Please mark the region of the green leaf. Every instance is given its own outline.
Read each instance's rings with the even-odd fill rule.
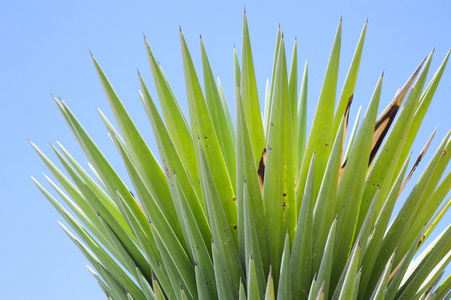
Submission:
[[[156,300],[166,300],[166,299],[160,286],[158,282],[155,277],[152,277],[152,285],[154,288],[155,296]],[[169,292],[167,291],[166,291],[167,293]]]
[[[217,290],[219,299],[236,299],[239,297],[239,293],[240,287],[239,289],[240,282],[233,285],[237,287],[233,290],[229,280],[230,276],[225,269],[226,265],[226,260],[222,259],[214,243],[212,245],[212,252],[216,282],[217,282]]]
[[[394,257],[396,253],[396,250],[391,256],[387,263],[376,287],[371,297],[372,300],[383,300],[384,298],[391,269]]]
[[[204,192],[207,203],[208,214],[214,243],[217,246],[215,251],[219,253],[225,273],[231,289],[235,292],[235,296],[238,297],[238,293],[240,280],[243,276],[238,254],[228,225],[225,213],[220,200],[219,193],[214,181],[210,166],[207,161],[203,150],[199,145],[201,165],[202,175],[204,187]],[[215,273],[217,281],[218,291],[223,287],[219,287],[220,284],[215,269]],[[236,231],[236,228],[232,229]]]
[[[277,64],[279,53],[279,49],[281,36],[280,23],[279,24],[279,25],[276,36],[275,52],[274,53],[273,66],[272,70],[271,83],[269,90],[267,93],[269,93],[269,97],[265,97],[264,125],[265,127],[265,134],[266,138],[268,136],[268,132],[270,120],[270,115],[272,108],[272,98],[274,87]],[[268,88],[268,82],[267,84],[267,90]]]
[[[147,300],[155,300],[155,294],[151,286],[148,281],[143,275],[139,268],[137,267],[136,266],[136,271],[138,275],[137,280]]]
[[[451,275],[449,275],[441,284],[437,289],[435,292],[435,298],[433,299],[445,299],[446,294],[450,295],[451,295],[451,294],[448,294],[451,289]]]
[[[242,281],[240,283],[239,299],[240,300],[245,300],[247,299],[246,294],[245,288]]]
[[[410,267],[411,261],[423,238],[423,235],[426,229],[426,226],[424,226],[417,235],[415,239],[415,243],[412,243],[408,253],[404,256],[402,260],[394,269],[392,273],[389,280],[388,287],[385,293],[385,299],[394,299],[396,295],[399,288],[404,280],[405,275],[407,271],[408,271]],[[369,288],[364,295],[369,297],[371,291]]]
[[[200,144],[211,169],[212,175],[219,194],[232,237],[236,245],[238,245],[238,231],[234,229],[237,225],[237,208],[233,188],[220,147],[212,122],[198,79],[189,51],[182,33],[180,31],[180,36],[182,47],[182,56],[184,71],[186,88],[193,134],[193,138],[196,139],[195,144],[195,149],[198,160],[198,169],[200,169],[200,151],[199,146]]]
[[[450,135],[451,131],[450,131],[441,144],[423,173],[419,180],[406,200],[403,206],[386,233],[381,246],[381,250],[378,256],[373,274],[381,274],[382,270],[381,263],[384,264],[396,247],[399,250],[395,257],[394,263],[396,266],[405,254],[405,251],[401,252],[400,250],[404,248],[407,237],[403,235],[409,233],[409,227],[413,224],[416,211],[417,211],[422,199],[425,195],[425,191],[429,182],[431,181],[431,174],[433,174],[446,143]]]
[[[163,172],[158,162],[142,137],[125,108],[94,57],[92,56],[93,61],[104,90],[121,132],[128,147],[133,162],[146,185],[158,203],[163,212],[172,224],[177,220],[176,216],[174,212],[174,207],[171,201],[164,201],[170,197],[169,189]],[[106,171],[98,169],[101,173]],[[95,167],[96,163],[91,161]]]
[[[332,299],[336,299],[335,297],[338,291],[339,293],[338,300],[352,299],[354,291],[355,277],[356,279],[359,257],[361,251],[360,242],[358,241],[355,245],[353,250],[351,253],[349,260],[349,265],[345,270],[346,274],[344,278],[343,284],[338,286],[337,287],[333,296]]]
[[[358,299],[358,295],[360,283],[361,276],[362,272],[362,268],[361,267],[356,276],[354,285],[353,296],[352,300],[356,300]]]
[[[233,146],[236,147],[236,141],[235,130],[230,111],[222,86],[220,79],[217,76],[217,85],[220,98],[222,106],[226,119],[228,129],[229,133],[232,138]]]
[[[360,282],[359,294],[365,293],[368,282],[372,277],[372,271],[378,255],[393,209],[400,193],[400,189],[405,175],[410,158],[410,155],[404,163],[403,168],[399,174],[379,214],[375,223],[371,238],[368,242],[363,256],[362,263],[365,267],[362,271],[361,284]],[[371,297],[370,293],[367,297]],[[372,291],[370,288],[368,291]]]
[[[292,285],[290,265],[290,239],[288,231],[286,232],[283,253],[281,261],[280,277],[278,287],[277,295],[277,299],[282,300],[288,300],[292,299]]]
[[[256,232],[257,228],[255,224],[253,213],[254,210],[250,198],[247,187],[247,183],[245,183],[243,189],[244,199],[244,215],[245,225],[244,223],[245,231],[245,258],[249,262],[248,266],[252,265],[253,270],[247,268],[248,288],[248,292],[247,294],[249,299],[256,298],[258,293],[258,298],[263,297],[265,289],[265,278],[258,236]],[[251,275],[253,278],[254,276],[252,284],[250,282]],[[249,291],[250,287],[253,291],[252,293]]]
[[[236,91],[236,97],[237,147],[237,191],[238,221],[239,219],[238,229],[240,237],[240,256],[243,265],[247,260],[244,256],[244,244],[245,212],[243,202],[244,197],[243,188],[245,184],[249,196],[250,201],[248,206],[252,208],[252,221],[255,227],[256,235],[260,250],[260,255],[265,274],[269,272],[270,258],[270,252],[268,236],[267,222],[264,211],[261,192],[251,144],[251,140],[245,119],[243,105],[241,101],[239,91]]]
[[[290,104],[292,127],[293,137],[293,141],[297,141],[296,140],[297,136],[297,101],[298,79],[298,75],[297,52],[297,39],[295,38],[293,49],[291,64],[289,73],[288,78],[289,100]],[[296,142],[292,145],[294,146],[294,153],[296,154],[298,153],[297,146],[298,146]],[[295,166],[297,166],[297,159],[299,158],[294,154]]]
[[[322,257],[321,263],[318,271],[317,284],[318,289],[316,292],[319,296],[320,292],[320,289],[323,289],[323,294],[325,299],[328,299],[329,290],[331,273],[332,267],[332,262],[334,249],[335,239],[335,235],[337,224],[337,218],[333,222],[329,232]]]
[[[367,25],[368,20],[366,20],[361,33],[350,67],[348,71],[342,91],[335,110],[333,125],[332,136],[332,142],[336,134],[342,118],[348,104],[350,98],[353,97],[359,69],[365,37]]]
[[[451,51],[450,49],[446,55],[442,63],[430,81],[428,85],[422,95],[417,106],[414,117],[407,136],[400,158],[401,159],[405,158],[408,154],[416,137],[423,120],[431,102],[441,78],[448,61]],[[398,162],[397,168],[395,174],[398,172],[401,167]]]
[[[168,273],[169,278],[176,295],[177,295],[181,284],[185,288],[188,293],[188,297],[191,299],[197,299],[197,292],[195,280],[194,268],[191,264],[182,257],[178,257],[172,253],[173,249],[172,250],[167,243],[171,241],[165,237],[163,240],[153,224],[151,224],[152,233],[155,240],[157,246],[160,251],[163,261],[165,267]],[[186,261],[186,263],[182,262]]]
[[[296,175],[300,172],[304,158],[305,154],[307,133],[307,101],[308,79],[308,61],[306,61],[305,64],[298,104],[297,107],[297,127],[296,131],[297,135],[297,152],[294,153],[297,157],[297,165],[295,173]]]
[[[189,203],[183,192],[177,175],[174,173],[173,180],[176,189],[182,212],[183,226],[187,228],[188,240],[191,252],[197,267],[203,279],[198,285],[207,283],[206,287],[208,291],[208,296],[212,298],[217,297],[216,292],[216,286],[212,259],[210,255],[211,249],[206,246],[196,222],[198,215],[194,214],[189,207]]]
[[[423,87],[430,64],[432,56],[431,54],[425,64],[416,81],[413,86],[412,90],[409,95],[399,113],[399,117],[395,120],[391,130],[380,150],[380,154],[375,158],[364,185],[363,201],[361,203],[359,218],[357,224],[357,230],[360,228],[369,206],[369,199],[372,199],[377,188],[381,187],[380,195],[380,199],[385,199],[391,187],[391,182],[394,177],[394,172],[397,165],[392,163],[400,158],[402,148],[415,112],[415,108],[419,100],[420,94]],[[376,212],[379,212],[383,204],[381,201],[376,207]],[[423,61],[417,69],[421,67],[424,61]],[[391,256],[393,249],[389,252]]]
[[[228,172],[231,181],[234,186],[234,190],[236,190],[236,160],[234,144],[232,137],[230,133],[226,118],[226,114],[224,110],[211,68],[202,39],[200,40],[203,75],[204,80],[205,96],[206,103],[209,111],[214,128]]]
[[[354,141],[355,135],[357,131],[357,127],[359,122],[361,110],[362,106],[360,106],[357,113],[352,129],[348,142],[347,147],[344,153],[343,157],[343,161],[347,161],[348,157]]]
[[[200,300],[217,299],[217,296],[216,289],[214,290],[214,294],[210,294],[208,288],[209,282],[206,282],[197,264],[195,264],[195,269],[196,283],[198,296]]]
[[[291,122],[290,117],[291,117],[288,94],[288,83],[286,69],[284,42],[282,37],[279,54],[276,73],[270,124],[268,135],[268,141],[266,155],[266,167],[264,175],[263,192],[263,203],[265,210],[268,228],[269,239],[271,254],[271,264],[273,268],[275,284],[277,285],[279,276],[280,264],[283,248],[283,238],[287,229],[293,239],[296,219],[296,206],[295,189],[294,184],[295,180],[293,160],[293,146]]]
[[[368,163],[375,120],[379,101],[382,82],[382,75],[379,79],[370,103],[368,107],[350,154],[349,159],[338,186],[336,205],[336,212],[338,216],[336,239],[337,244],[334,249],[334,253],[331,282],[331,287],[334,288],[346,263],[352,243],[356,229],[357,216],[359,215],[359,210]],[[352,278],[354,281],[355,273]]]
[[[334,110],[336,94],[337,81],[341,43],[341,35],[342,21],[340,19],[325,75],[315,114],[304,156],[299,179],[297,185],[299,189],[298,193],[302,193],[306,182],[310,159],[314,151],[316,152],[315,183],[315,191],[314,193],[315,199],[318,194],[321,182],[331,150],[332,143],[333,139],[332,134],[332,130]],[[297,203],[297,210],[299,212],[301,203]]]
[[[248,278],[247,285],[247,299],[252,300],[258,300],[262,297],[259,295],[263,296],[264,290],[264,275],[263,278],[258,278],[257,275],[253,257],[251,255],[249,259],[247,278]],[[261,286],[263,286],[263,292],[261,295]],[[241,285],[242,287],[242,282]],[[240,296],[241,298],[241,293]]]
[[[87,247],[81,244],[75,236],[71,233],[60,223],[60,224],[65,231],[78,246],[84,249],[83,252],[88,259],[91,257],[95,257],[95,261],[91,261],[94,267],[99,262],[108,267],[109,270],[114,273],[118,281],[123,285],[129,287],[131,291],[137,292],[139,289],[133,282],[117,264],[107,253],[90,235],[74,217],[52,196],[32,177],[31,178],[44,195],[75,231],[82,240],[86,243]],[[123,260],[119,257],[118,261],[122,262]],[[91,249],[91,252],[87,249]]]
[[[172,199],[176,199],[178,195],[173,185],[173,173],[177,174],[177,176],[184,194],[186,195],[190,208],[197,217],[196,222],[205,243],[209,245],[211,240],[211,234],[205,213],[205,209],[201,198],[201,192],[195,190],[193,183],[182,163],[173,142],[166,129],[166,127],[161,118],[150,94],[141,76],[139,76],[141,86],[143,91],[142,98],[144,106],[153,130],[155,139],[159,149],[167,180],[168,180]],[[186,228],[180,225],[178,220],[182,220],[182,214],[180,206],[175,203],[173,204],[177,214],[177,226],[172,226],[176,229],[181,227],[185,241],[187,237]],[[177,237],[182,240],[181,236]]]
[[[197,164],[196,160],[193,136],[191,130],[180,106],[160,66],[157,62],[146,39],[145,40],[145,44],[158,97],[160,102],[162,113],[164,117],[168,132],[187,171],[192,179],[195,190],[200,196],[200,188]]]
[[[432,218],[433,214],[437,208],[437,200],[434,196],[434,192],[451,158],[451,155],[448,154],[451,153],[451,139],[448,140],[443,150],[440,155],[437,165],[431,176],[431,179],[428,184],[423,198],[419,206],[415,215],[413,225],[409,231],[409,236],[416,233],[421,228],[421,224],[423,224]],[[451,187],[448,184],[448,187],[443,187],[449,191]],[[410,239],[407,239],[407,245],[410,241]]]
[[[115,295],[115,299],[126,300],[127,300],[127,297],[124,288],[118,284],[115,278],[99,263],[99,267],[100,273],[104,279],[105,281],[109,286],[111,290],[114,294]]]
[[[275,300],[274,282],[273,276],[272,273],[272,268],[270,267],[269,275],[268,276],[266,288],[265,295],[265,300]]]
[[[258,162],[261,154],[265,146],[265,139],[261,114],[256,80],[251,47],[249,33],[246,16],[244,12],[243,19],[242,57],[241,63],[242,64],[240,88],[246,119],[250,134],[254,156],[254,160]]]
[[[308,300],[314,300],[316,297],[316,290],[317,292],[316,283],[317,283],[316,280],[316,275],[315,278],[312,280],[309,293],[308,296]]]
[[[439,236],[429,248],[424,251],[428,253],[423,257],[416,258],[421,261],[407,280],[398,291],[399,299],[412,299],[416,294],[424,280],[425,280],[434,268],[437,268],[436,271],[441,272],[448,264],[451,260],[451,254],[448,249],[451,249],[451,225],[449,225]]]
[[[303,197],[302,198],[302,203],[295,234],[291,256],[291,275],[293,291],[293,297],[296,299],[307,299],[312,279],[312,243],[313,238],[312,234],[313,226],[313,208],[315,199],[313,197],[314,190],[315,164],[315,152],[311,162]],[[298,194],[299,200],[302,196]]]
[[[312,234],[313,239],[312,256],[312,271],[314,274],[318,272],[325,248],[326,241],[329,235],[331,226],[334,221],[334,218],[336,218],[335,209],[327,209],[336,207],[337,187],[338,189],[340,167],[342,151],[342,143],[344,132],[344,124],[345,120],[343,117],[342,123],[337,134],[322,182],[316,203],[314,204]],[[326,286],[325,293],[327,298],[328,285]]]

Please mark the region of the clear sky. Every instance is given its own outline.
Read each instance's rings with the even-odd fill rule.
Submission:
[[[150,87],[153,83],[142,36],[143,32],[163,68],[183,108],[187,112],[178,30],[181,26],[197,68],[201,69],[199,38],[201,34],[215,75],[220,76],[229,103],[233,108],[233,45],[240,54],[243,6],[246,6],[256,73],[261,102],[266,79],[271,73],[276,32],[279,22],[286,38],[287,53],[290,57],[294,38],[298,39],[298,60],[301,74],[305,60],[309,60],[308,123],[311,123],[338,21],[343,16],[342,46],[338,94],[343,83],[361,30],[367,17],[369,21],[361,65],[351,115],[351,123],[361,103],[365,109],[380,73],[385,70],[380,111],[385,107],[421,60],[436,46],[429,80],[451,47],[451,1],[374,1],[373,5],[365,1],[285,1],[282,5],[276,1],[150,1],[48,1],[22,1],[2,0],[0,5],[0,133],[2,137],[0,179],[0,299],[103,299],[103,293],[85,266],[87,261],[55,221],[62,219],[29,179],[29,173],[45,184],[42,172],[50,173],[27,142],[28,137],[52,158],[56,160],[48,143],[56,138],[85,166],[87,162],[49,93],[62,97],[124,178],[126,173],[97,111],[97,106],[112,120],[112,115],[93,66],[88,49],[94,54],[140,129],[156,154],[151,130],[137,92],[139,84],[136,71],[137,67]],[[451,127],[451,65],[448,65],[413,148],[413,157],[417,156],[436,125],[440,124],[429,151],[411,181],[415,182],[443,137]],[[449,212],[439,226],[442,231],[451,221]],[[153,86],[150,93],[157,99]]]

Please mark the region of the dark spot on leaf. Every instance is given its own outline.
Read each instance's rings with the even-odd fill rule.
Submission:
[[[441,155],[444,156],[447,154],[446,150],[445,152],[444,150]]]
[[[237,226],[236,225],[233,227],[235,231],[236,229],[237,231]]]
[[[328,143],[326,143],[325,145],[327,148],[328,144]]]
[[[233,202],[236,202],[236,198],[234,196],[232,199]]]
[[[274,124],[272,123],[269,125],[274,126]]]
[[[268,144],[268,150],[272,150],[272,149]]]
[[[205,136],[204,139],[207,139],[207,136]]]
[[[286,197],[286,193],[285,194],[284,192],[283,197]]]

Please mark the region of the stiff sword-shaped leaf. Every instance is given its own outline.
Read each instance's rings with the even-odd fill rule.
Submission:
[[[333,141],[337,132],[343,115],[345,111],[350,98],[353,97],[358,75],[359,68],[361,59],[362,53],[365,37],[368,20],[368,18],[365,23],[361,32],[357,46],[347,75],[345,81],[342,91],[335,110],[334,117],[332,135],[332,141]]]
[[[314,191],[315,153],[314,153],[311,161],[305,189],[302,198],[302,204],[296,228],[296,232],[293,244],[293,248],[290,262],[291,266],[292,294],[295,299],[306,299],[308,296],[312,278],[312,242],[313,238],[312,234],[314,197],[313,195]],[[301,200],[301,194],[296,196]]]
[[[217,295],[216,288],[214,295],[209,294],[208,288],[209,282],[206,282],[197,264],[195,264],[195,269],[196,283],[198,296],[200,300],[217,299]]]
[[[194,269],[193,265],[180,263],[180,258],[177,258],[172,252],[171,254],[172,249],[168,246],[168,239],[163,239],[154,226],[151,224],[152,233],[158,248],[159,249],[173,289],[176,295],[178,294],[179,288],[181,284],[186,290],[190,299],[197,299],[197,292],[195,278]]]
[[[171,222],[175,222],[177,219],[174,213],[174,205],[169,201],[165,201],[170,195],[169,189],[163,172],[158,162],[149,148],[133,122],[127,111],[94,57],[92,56],[93,61],[103,88],[120,129],[129,150],[134,163],[141,176],[164,213]]]
[[[160,101],[161,108],[168,131],[173,141],[178,153],[186,168],[192,181],[197,193],[200,194],[200,184],[198,183],[199,179],[193,142],[194,142],[192,133],[185,116],[164,74],[162,69],[156,60],[146,39],[144,39],[150,65],[158,97]]]
[[[329,234],[325,245],[320,266],[318,271],[317,282],[317,294],[320,295],[320,288],[324,289],[323,290],[324,299],[328,299],[329,291],[330,279],[331,275],[333,254],[334,250],[335,238],[336,227],[337,223],[337,219],[335,219],[330,228]]]
[[[262,278],[257,278],[257,275],[255,267],[254,260],[252,256],[250,256],[249,259],[248,267],[247,280],[247,299],[250,300],[260,300],[263,295],[261,290],[261,286],[263,286],[263,292],[264,294],[264,277]],[[241,297],[241,292],[240,294],[240,299]],[[259,281],[263,280],[262,282]]]
[[[232,184],[235,185],[236,181],[236,157],[233,139],[228,126],[226,117],[226,113],[223,109],[223,107],[210,64],[207,56],[203,42],[201,37],[200,41],[201,49],[202,64],[206,102],[217,137]],[[236,190],[236,186],[234,186],[234,190]]]
[[[190,208],[197,217],[196,222],[199,229],[206,244],[210,245],[211,235],[205,213],[205,209],[202,205],[201,194],[197,193],[194,187],[195,183],[192,182],[177,153],[173,142],[169,135],[150,94],[141,76],[139,77],[143,93],[141,98],[153,130],[155,139],[157,143],[167,179],[168,180],[171,193],[173,199],[177,197],[177,193],[172,185],[172,176],[174,172],[176,173],[184,193],[189,201],[188,201]],[[179,220],[181,220],[181,208],[174,204],[177,214]],[[180,226],[184,232],[186,238],[186,232],[184,227]],[[178,228],[178,226],[173,226],[174,228]]]
[[[316,152],[315,183],[315,199],[321,184],[321,178],[323,177],[327,162],[331,151],[333,138],[332,133],[334,112],[339,62],[341,43],[341,36],[342,20],[340,19],[336,33],[334,42],[326,71],[316,110],[312,126],[307,144],[298,182],[299,191],[302,195],[307,177],[311,157],[314,151]],[[297,203],[297,210],[299,212],[301,203]]]
[[[261,153],[265,147],[265,139],[259,101],[254,67],[247,20],[245,11],[243,17],[242,59],[241,61],[242,65],[240,89],[247,122],[251,138],[255,162],[259,160]]]
[[[198,161],[198,169],[200,169],[200,153],[199,144],[204,152],[214,179],[226,218],[229,224],[229,228],[236,246],[238,246],[238,233],[236,229],[237,223],[237,207],[233,187],[220,147],[214,128],[193,63],[186,43],[182,33],[180,30],[180,37],[182,48],[182,57],[186,89],[189,106],[191,125],[192,123],[193,137],[195,140],[195,149]]]
[[[253,294],[257,294],[263,298],[265,287],[265,275],[262,260],[257,231],[255,224],[253,212],[254,208],[253,208],[247,186],[246,182],[243,187],[244,201],[244,217],[245,221],[244,225],[245,229],[245,257],[247,261],[249,261],[247,270],[248,288],[252,285]],[[250,276],[254,277],[251,285],[250,280]],[[248,298],[252,298],[248,290]],[[253,270],[248,268],[252,265]]]
[[[348,268],[344,270],[346,275],[345,276],[342,285],[338,285],[332,298],[333,299],[343,300],[352,299],[354,291],[354,287],[356,275],[357,275],[358,263],[361,250],[360,243],[361,242],[357,241],[350,255]],[[339,297],[335,298],[338,293],[339,291]]]
[[[215,184],[211,170],[211,166],[207,162],[203,149],[199,147],[200,151],[201,168],[204,187],[203,187],[207,205],[208,213],[214,244],[216,246],[216,250],[220,256],[222,266],[226,275],[231,288],[235,296],[238,296],[239,284],[243,274],[236,247],[232,238],[232,235],[229,228],[224,210],[221,203],[218,190]],[[216,283],[219,290],[222,283],[218,282],[217,274],[215,269],[215,274],[217,279]],[[236,231],[237,228],[231,229]],[[216,263],[214,263],[215,267],[216,269]]]
[[[340,165],[342,149],[342,143],[344,132],[344,119],[342,119],[342,123],[338,131],[326,169],[318,196],[314,205],[313,216],[313,229],[312,267],[312,271],[314,274],[318,272],[325,248],[326,241],[328,237],[332,223],[336,216],[335,209],[328,209],[336,206],[336,198],[338,185]],[[328,290],[326,287],[325,291],[326,295]]]
[[[221,102],[222,108],[226,117],[227,126],[229,131],[229,133],[232,138],[232,141],[235,148],[236,145],[236,140],[234,122],[233,124],[232,118],[229,107],[227,101],[225,97],[224,90],[223,90],[221,82],[218,75],[217,80],[217,85],[220,98]]]
[[[183,226],[187,227],[188,240],[191,252],[198,269],[199,267],[203,280],[199,284],[209,283],[206,285],[208,292],[208,294],[213,300],[216,296],[216,288],[213,265],[210,253],[211,249],[207,248],[196,221],[197,216],[191,210],[187,199],[184,194],[177,175],[173,174],[173,183],[175,186],[177,192],[177,196],[179,199],[182,212],[183,222]]]
[[[406,138],[406,141],[401,154],[400,158],[401,160],[408,155],[417,134],[427,111],[434,95],[448,61],[451,51],[450,49],[446,55],[442,63],[436,72],[421,96],[420,101],[416,109],[414,118],[410,127],[409,132]],[[398,172],[401,166],[398,164],[396,172]]]
[[[415,270],[401,287],[398,291],[397,296],[401,299],[413,299],[423,282],[442,259],[444,258],[447,260],[439,264],[442,270],[451,260],[451,254],[449,249],[451,249],[451,225],[449,225],[436,240],[428,252],[423,258]]]
[[[280,277],[278,286],[277,295],[277,299],[282,300],[288,300],[292,299],[292,279],[290,267],[291,262],[290,255],[291,250],[289,232],[287,231],[285,238],[283,253],[281,261]]]
[[[156,300],[154,291],[153,291],[151,286],[148,280],[144,277],[142,273],[138,267],[136,267],[136,271],[138,275],[138,276],[137,280],[144,294],[148,300]],[[152,282],[151,279],[150,282]]]
[[[229,280],[230,277],[225,268],[225,263],[226,264],[225,260],[221,258],[216,247],[214,243],[212,245],[212,253],[214,266],[215,276],[217,284],[218,299],[235,299],[239,298],[239,293],[240,287],[239,289],[240,282],[236,283],[236,288],[233,289]]]
[[[337,244],[335,245],[331,281],[331,287],[334,288],[345,265],[348,257],[356,229],[356,224],[359,213],[360,203],[363,192],[363,184],[365,179],[373,131],[373,125],[375,121],[379,102],[383,76],[381,75],[379,79],[364,118],[351,151],[348,162],[338,186],[336,208],[336,212],[338,216],[336,239]],[[354,280],[355,275],[354,273],[352,280]]]
[[[277,299],[275,297],[274,283],[274,279],[272,273],[272,268],[270,268],[269,274],[268,276],[266,288],[265,293],[265,300],[273,300]]]
[[[293,138],[294,143],[293,144],[294,148],[293,149],[295,154],[294,157],[294,165],[297,166],[298,155],[296,155],[298,152],[297,148],[298,144],[295,142],[297,137],[297,103],[298,81],[298,74],[297,51],[297,38],[295,38],[293,49],[292,56],[291,64],[289,73],[288,78],[289,100],[290,104],[292,126]]]
[[[284,40],[282,37],[280,47],[276,73],[270,124],[268,132],[268,138],[266,150],[266,167],[264,172],[263,195],[263,203],[265,210],[268,228],[270,248],[271,252],[271,263],[274,273],[275,284],[278,284],[279,273],[284,241],[284,236],[287,229],[290,234],[290,238],[294,239],[294,233],[296,218],[295,178],[293,160],[293,146],[291,122],[291,116],[288,95],[288,84],[284,44]]]
[[[252,149],[250,136],[245,119],[244,110],[239,91],[236,91],[236,97],[237,147],[237,175],[237,188],[239,189],[237,195],[238,212],[239,224],[238,229],[241,236],[240,241],[240,255],[243,264],[246,260],[244,255],[244,212],[245,212],[243,204],[244,194],[242,193],[244,184],[246,184],[252,210],[253,220],[256,231],[256,236],[260,248],[261,260],[263,264],[265,274],[269,272],[270,258],[270,253],[268,237],[267,221],[263,206],[262,198]]]
[[[316,299],[317,289],[316,285],[317,287],[316,274],[312,281],[310,288],[310,289],[307,300],[312,300]]]
[[[379,281],[376,287],[373,292],[372,297],[371,295],[371,300],[383,300],[384,298],[391,269],[394,257],[396,253],[396,250],[391,256],[387,263],[386,264],[383,272],[379,279]]]
[[[416,211],[417,211],[422,199],[425,195],[426,188],[431,179],[431,175],[437,166],[440,157],[447,141],[451,133],[451,130],[447,135],[444,140],[438,148],[432,159],[421,176],[419,180],[406,200],[400,211],[393,221],[385,235],[378,258],[375,265],[374,274],[379,274],[382,272],[381,263],[386,261],[391,254],[390,252],[397,248],[400,250],[404,249],[405,241],[409,238],[405,236],[409,231],[409,227],[413,224]],[[405,254],[405,251],[398,251],[393,262],[396,266]]]
[[[432,53],[427,60],[418,76],[417,80],[414,84],[412,90],[399,113],[399,117],[394,122],[393,127],[382,146],[380,153],[373,162],[364,185],[364,191],[363,198],[361,202],[360,213],[356,229],[360,228],[370,204],[370,199],[372,199],[377,188],[381,187],[380,195],[380,199],[385,199],[391,187],[390,185],[397,165],[391,162],[398,160],[407,134],[414,115],[415,109],[420,96],[421,91],[423,87],[432,57]],[[376,207],[376,212],[379,212],[383,204],[381,201]],[[423,60],[419,67],[423,66]],[[389,255],[394,251],[392,250]]]
[[[371,239],[368,240],[366,248],[363,255],[362,263],[365,267],[362,271],[362,273],[359,291],[359,296],[365,292],[368,282],[372,277],[372,272],[385,232],[394,207],[400,193],[400,189],[409,161],[410,155],[405,162],[403,168],[391,190],[378,216],[371,233]]]
[[[294,153],[297,157],[297,165],[296,167],[295,174],[297,177],[301,169],[302,163],[304,159],[305,150],[306,146],[307,130],[307,102],[308,80],[308,60],[305,63],[300,93],[297,108],[297,127],[296,131],[297,135],[296,139],[297,145],[297,152]]]

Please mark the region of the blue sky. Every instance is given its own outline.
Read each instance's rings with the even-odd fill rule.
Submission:
[[[126,178],[126,173],[97,112],[97,106],[112,120],[112,115],[98,79],[88,49],[94,54],[144,136],[156,153],[150,127],[137,92],[138,85],[137,67],[150,87],[152,80],[142,36],[143,32],[163,68],[183,109],[187,112],[178,30],[182,28],[196,66],[200,70],[199,34],[201,34],[215,75],[220,76],[229,103],[233,108],[233,45],[240,54],[243,6],[246,6],[259,91],[262,101],[265,81],[271,72],[276,31],[279,22],[284,33],[287,51],[290,56],[294,38],[298,39],[298,59],[301,73],[305,59],[309,60],[308,123],[311,123],[338,21],[343,15],[343,32],[338,94],[343,83],[363,24],[369,18],[367,33],[351,116],[351,123],[359,105],[366,107],[380,73],[385,71],[380,110],[385,107],[421,60],[436,46],[429,77],[435,72],[451,46],[450,1],[432,4],[421,1],[376,1],[372,4],[355,1],[304,1],[287,1],[281,4],[276,1],[232,1],[220,3],[201,1],[157,2],[145,1],[7,1],[0,2],[0,132],[2,137],[0,183],[1,196],[0,223],[0,288],[3,299],[103,299],[103,294],[85,266],[87,261],[55,222],[62,219],[29,179],[28,173],[44,183],[42,172],[50,173],[28,144],[27,137],[55,160],[48,142],[58,139],[85,167],[87,162],[49,94],[60,96],[71,108],[115,167]],[[411,181],[415,182],[443,137],[451,127],[451,66],[447,67],[413,149],[413,156],[416,157],[436,125],[440,124],[430,150]],[[451,216],[448,212],[440,226],[441,230],[450,223]],[[151,88],[152,95],[156,98],[155,90]]]

